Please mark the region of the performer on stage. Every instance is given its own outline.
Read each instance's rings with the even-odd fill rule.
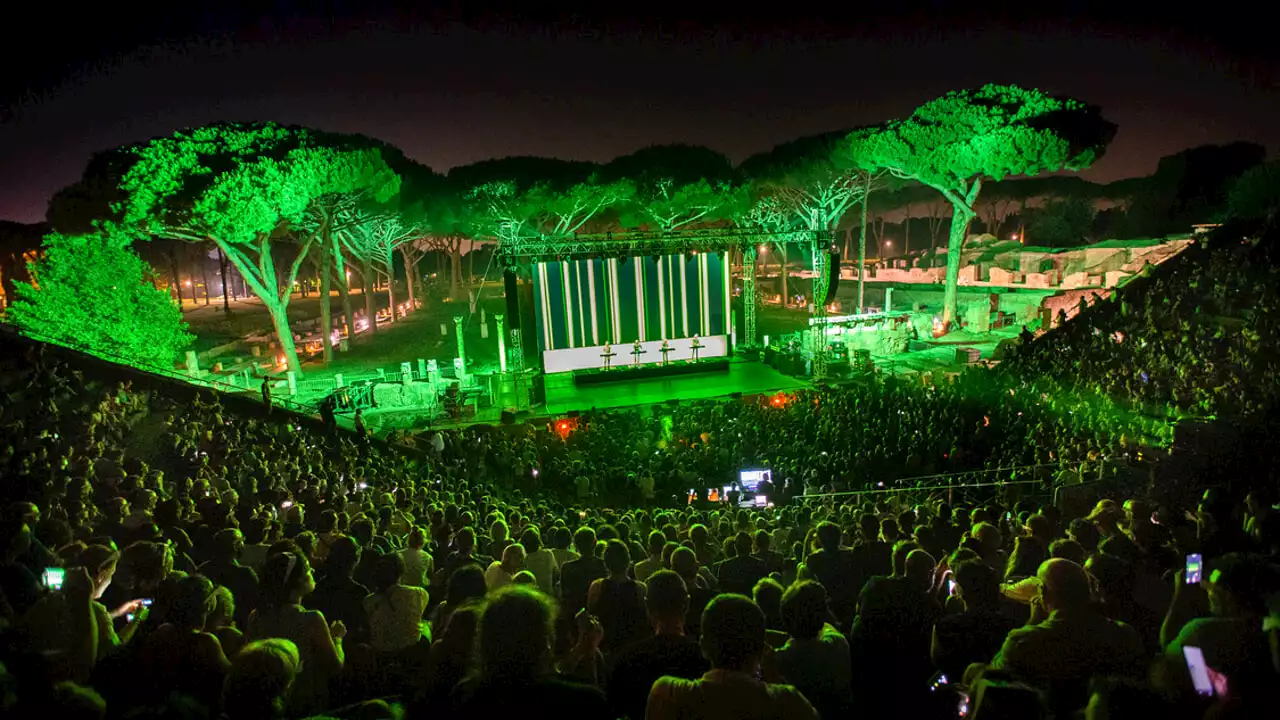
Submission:
[[[662,354],[662,362],[665,367],[668,363],[669,354],[672,350],[668,340],[664,339],[661,346],[660,351]]]
[[[617,354],[612,351],[611,343],[606,343],[601,354],[603,360],[602,369],[606,371],[610,370],[612,358]]]
[[[634,341],[633,346],[632,354],[634,358],[634,364],[636,368],[640,365],[640,356],[648,352],[642,348],[640,340],[638,339]]]
[[[694,334],[691,339],[692,362],[696,363],[699,359],[699,350],[705,346],[700,343],[698,335]]]

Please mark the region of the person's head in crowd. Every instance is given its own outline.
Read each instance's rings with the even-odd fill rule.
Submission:
[[[519,543],[528,555],[538,552],[542,549],[542,540],[539,532],[536,527],[530,527],[521,534]]]
[[[765,650],[766,622],[763,612],[747,597],[734,594],[722,594],[711,600],[703,612],[701,619],[700,648],[713,670],[724,670],[755,675]]]
[[[1029,535],[1037,539],[1046,547],[1053,541],[1054,525],[1044,514],[1036,513],[1028,517],[1025,524],[1025,528]]]
[[[825,521],[820,523],[815,530],[818,542],[822,551],[827,552],[836,552],[840,547],[843,532],[839,526],[830,522]]]
[[[466,564],[455,569],[447,580],[446,589],[446,602],[452,607],[457,607],[470,600],[482,599],[485,595],[487,588],[483,571],[475,564]]]
[[[696,554],[691,548],[681,546],[674,550],[671,557],[671,569],[683,578],[687,585],[694,582],[698,575],[699,563]]]
[[[249,643],[232,659],[231,666],[224,681],[223,694],[224,713],[232,720],[285,717],[285,702],[302,666],[297,646],[289,639],[270,638]]]
[[[1112,615],[1123,615],[1130,602],[1134,588],[1134,569],[1130,563],[1117,557],[1100,553],[1096,553],[1089,557],[1083,567],[1095,581],[1097,593],[1106,612]],[[1124,619],[1122,616],[1112,619]]]
[[[348,536],[342,536],[333,541],[330,547],[328,556],[325,565],[325,569],[327,577],[350,578],[359,562],[362,554],[360,545],[352,538]]]
[[[967,611],[984,611],[993,612],[998,610],[1000,599],[999,577],[996,571],[977,558],[962,561],[952,565],[952,578],[956,584],[956,596],[963,599]]]
[[[590,526],[582,526],[574,533],[573,540],[574,549],[584,558],[594,558],[597,554],[597,540],[595,531]]]
[[[1212,562],[1212,569],[1208,574],[1206,586],[1211,612],[1217,617],[1246,618],[1261,618],[1268,614],[1267,602],[1270,597],[1280,590],[1280,582],[1275,569],[1263,557],[1240,553],[1229,553]]]
[[[492,593],[486,601],[480,616],[478,650],[482,678],[488,681],[520,682],[533,680],[552,672],[551,651],[555,637],[556,605],[550,598],[533,588],[522,585],[509,585]]]
[[[227,528],[217,532],[214,537],[213,552],[213,559],[218,561],[227,563],[239,560],[243,552],[245,544],[240,530],[233,528]]]
[[[267,558],[259,575],[259,583],[261,603],[268,607],[278,607],[297,603],[316,589],[310,562],[304,553],[285,552],[272,555]]]
[[[490,536],[493,541],[499,542],[508,540],[509,528],[505,521],[498,519],[493,522],[490,527]]]
[[[537,582],[535,575],[530,570],[521,570],[513,575],[512,580],[512,584],[536,586]]]
[[[1037,573],[1038,583],[1038,593],[1047,611],[1054,612],[1074,613],[1087,611],[1093,599],[1090,576],[1082,566],[1067,560],[1051,559],[1044,562]]]
[[[1033,536],[1020,536],[1015,539],[1013,551],[1009,556],[1004,573],[1005,582],[1010,582],[1034,576],[1046,558],[1046,549],[1041,540]]]
[[[213,607],[206,620],[205,630],[211,632],[223,627],[229,627],[233,625],[236,611],[235,599],[230,589],[223,586],[216,586],[213,591]]]
[[[1101,499],[1095,506],[1086,519],[1097,527],[1101,535],[1109,537],[1117,533],[1123,514],[1122,510],[1112,499]]]
[[[781,602],[784,592],[782,585],[772,577],[766,577],[759,580],[753,588],[752,598],[765,614],[767,625],[770,629],[781,629]]]
[[[891,555],[893,574],[896,576],[901,577],[905,575],[905,566],[908,555],[913,551],[919,549],[919,545],[915,542],[911,540],[900,540],[892,549]]]
[[[752,554],[753,540],[749,533],[742,531],[733,536],[732,542],[735,554],[735,557],[748,557]]]
[[[182,630],[203,630],[207,623],[208,617],[216,609],[215,587],[209,579],[199,574],[182,577],[175,585],[172,605],[168,610],[167,621]]]
[[[885,518],[880,523],[880,537],[883,542],[892,545],[900,539],[901,535],[898,523],[892,518]]]
[[[1086,554],[1091,554],[1097,550],[1099,538],[1097,527],[1089,520],[1082,518],[1076,518],[1070,522],[1067,534],[1069,538],[1080,544]]]
[[[1133,562],[1137,560],[1140,553],[1139,549],[1128,536],[1120,534],[1103,538],[1098,545],[1098,553],[1118,558],[1127,562]]]
[[[455,533],[454,542],[455,546],[458,553],[463,556],[468,556],[474,551],[476,538],[474,530],[468,526],[462,528]]]
[[[523,569],[526,561],[526,550],[520,543],[512,543],[502,550],[501,565],[504,571],[514,574]]]
[[[1051,558],[1059,558],[1068,560],[1083,565],[1088,558],[1082,546],[1074,540],[1063,538],[1054,541],[1049,547],[1049,554]]]
[[[109,547],[102,545],[90,545],[75,553],[74,557],[67,558],[67,565],[73,567],[83,567],[88,573],[93,586],[92,597],[96,599],[101,598],[111,584],[117,570],[120,554]]]
[[[904,565],[903,577],[907,578],[914,585],[923,590],[927,590],[931,586],[936,565],[934,558],[927,551],[920,549],[914,549],[907,555]]]
[[[684,580],[675,572],[667,570],[660,570],[649,577],[646,582],[647,588],[645,603],[649,622],[657,632],[669,634],[684,634],[684,623],[690,601],[687,587]]]
[[[649,558],[660,558],[666,543],[666,537],[660,532],[655,530],[651,532],[647,538],[647,546],[646,548]]]
[[[829,615],[827,604],[827,594],[822,584],[812,581],[799,581],[788,587],[781,599],[780,614],[783,627],[790,636],[798,640],[810,640],[818,638]]]
[[[772,534],[767,530],[761,529],[756,531],[753,537],[753,553],[759,555],[764,555],[769,552],[772,544]]]
[[[167,544],[139,541],[128,546],[121,552],[119,564],[119,581],[139,597],[148,596],[173,570],[174,556],[171,548]]]
[[[666,541],[662,548],[662,565],[664,568],[671,569],[671,561],[672,555],[680,546],[678,543],[670,541]]]
[[[972,527],[971,536],[979,542],[981,546],[980,553],[987,558],[1000,550],[1003,544],[1003,538],[1001,532],[995,525],[988,522],[979,522]]]
[[[368,589],[375,594],[387,592],[399,583],[399,579],[404,575],[404,559],[397,553],[386,553],[374,559],[373,569],[369,576],[370,585]]]

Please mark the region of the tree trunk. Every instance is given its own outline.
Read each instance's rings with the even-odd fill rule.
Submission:
[[[462,266],[460,246],[460,241],[454,241],[455,243],[450,249],[450,273],[451,277],[450,294],[451,298],[455,301],[459,300],[463,297],[462,278]]]
[[[961,263],[961,254],[969,225],[974,215],[972,211],[962,205],[954,206],[950,228],[942,323],[949,331],[956,322],[958,307],[958,274]]]
[[[787,263],[788,265],[788,251],[787,244],[784,242],[779,244],[781,293],[782,303],[782,308],[786,307],[789,299],[788,278]]]
[[[300,377],[302,372],[287,314],[287,305],[264,299],[283,352],[286,358],[287,369]]]
[[[204,287],[204,295],[205,305],[208,306],[211,302],[209,290],[209,282],[207,270],[207,258],[202,252],[200,255],[199,266]]]
[[[470,283],[472,278],[474,278],[474,263],[476,247],[475,243],[473,241],[467,254],[468,266],[467,276],[466,276],[468,284]]]
[[[363,296],[366,315],[369,325],[369,329],[371,333],[377,332],[377,328],[376,305],[374,296],[372,292],[372,287],[375,276],[370,259],[364,258],[361,264]]]
[[[178,263],[175,248],[171,246],[167,254],[170,262],[170,269],[173,280],[172,284],[176,294],[178,304],[180,309],[183,307],[183,298],[181,290],[181,283]]]
[[[394,284],[393,279],[389,279],[388,284],[388,289],[389,309],[391,322],[393,323],[402,318],[398,318],[397,315],[396,301],[394,291]]]
[[[353,307],[350,296],[350,288],[346,270],[340,256],[340,249],[335,249],[335,257],[337,261],[331,269],[334,275],[334,280],[338,286],[348,341],[349,343],[354,342],[356,331]]]
[[[866,250],[867,214],[871,184],[871,178],[868,174],[864,193],[861,204],[860,238],[858,249],[858,289],[857,312],[861,314],[864,308],[865,298]]]
[[[231,315],[229,304],[229,296],[228,275],[227,270],[229,264],[224,252],[219,247],[218,251],[219,255],[219,265],[221,277],[224,311],[224,315],[228,317]]]
[[[322,229],[322,237],[318,251],[319,255],[317,265],[320,270],[319,274],[320,314],[320,330],[322,337],[322,354],[324,365],[329,365],[333,359],[331,285],[330,258],[330,242],[327,226]]]
[[[410,254],[403,246],[401,250],[405,265],[407,298],[411,311],[416,307],[415,296],[415,288],[414,277],[419,258],[411,258]]]
[[[903,250],[904,256],[909,255],[909,234],[911,218],[911,206],[909,203],[906,207],[906,216],[904,222],[904,246]]]

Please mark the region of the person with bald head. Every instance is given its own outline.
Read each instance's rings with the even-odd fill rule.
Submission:
[[[1032,614],[1027,626],[1011,631],[992,663],[992,667],[1009,673],[1017,679],[1046,691],[1051,705],[1062,711],[1075,710],[1087,701],[1087,683],[1092,676],[1100,674],[1141,676],[1147,657],[1138,633],[1131,626],[1103,617],[1094,602],[1090,577],[1082,566],[1069,560],[1054,558],[1043,562],[1037,571],[1038,589],[1031,602]]]

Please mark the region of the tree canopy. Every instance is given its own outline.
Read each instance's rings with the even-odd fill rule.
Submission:
[[[845,162],[866,169],[885,169],[898,178],[920,182],[940,192],[953,207],[949,248],[943,322],[949,324],[957,317],[957,285],[961,250],[984,180],[1001,180],[1007,177],[1086,168],[1100,157],[1114,135],[1115,126],[1101,117],[1099,110],[1080,101],[1012,85],[988,85],[980,88],[950,92],[919,107],[907,118],[850,133],[843,151]]]
[[[624,227],[645,227],[664,231],[731,218],[740,213],[750,198],[746,187],[736,181],[734,167],[726,156],[708,148],[688,145],[667,145],[650,147],[616,159],[605,166],[599,175],[604,182],[630,181],[635,187],[634,197],[622,207],[620,221]]]
[[[26,332],[41,338],[48,338],[104,356],[132,363],[171,369],[178,355],[193,342],[180,311],[168,293],[157,289],[151,282],[152,269],[128,248],[129,238],[118,233],[104,232],[73,236],[50,234],[44,240],[45,257],[31,265],[33,283],[16,283],[18,300],[9,310],[12,321]]]

